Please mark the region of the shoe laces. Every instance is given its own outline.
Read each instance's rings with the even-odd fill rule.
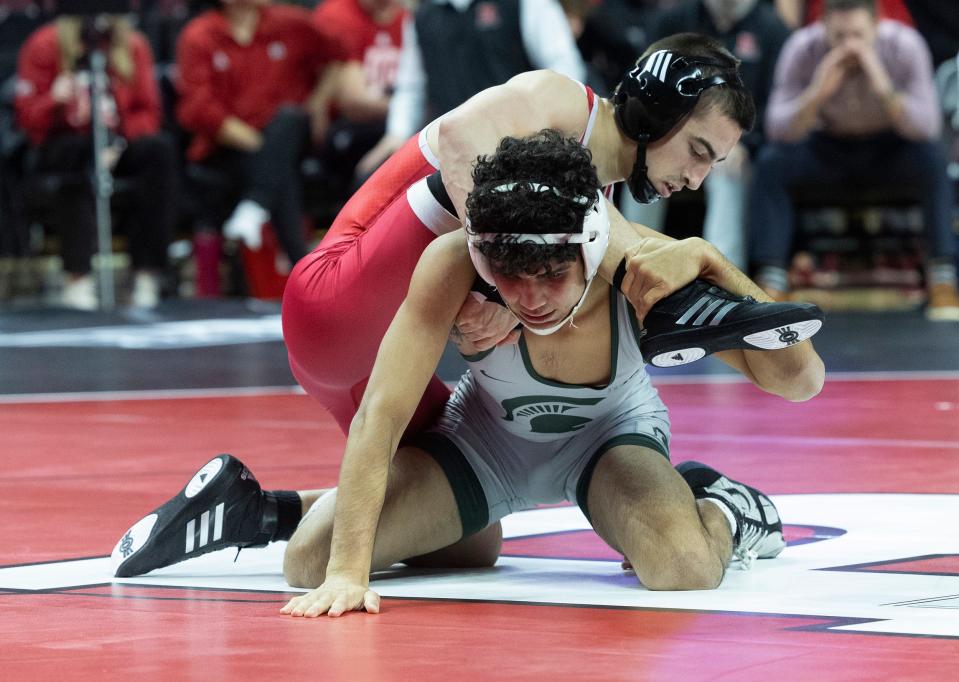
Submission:
[[[741,532],[740,540],[733,553],[734,559],[738,561],[741,570],[747,570],[751,569],[754,562],[758,557],[758,552],[754,549],[756,545],[764,536],[763,528],[749,523]]]

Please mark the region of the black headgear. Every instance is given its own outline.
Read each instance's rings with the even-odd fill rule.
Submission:
[[[702,92],[711,87],[727,84],[738,77],[735,73],[735,64],[726,64],[709,58],[682,56],[668,50],[660,50],[639,61],[619,84],[613,94],[612,100],[615,106],[615,119],[622,132],[628,137],[638,142],[637,158],[626,184],[634,198],[641,203],[652,203],[660,197],[647,178],[646,147],[648,143],[664,136],[693,110]],[[704,76],[703,66],[719,67],[729,72],[732,77],[719,75]]]

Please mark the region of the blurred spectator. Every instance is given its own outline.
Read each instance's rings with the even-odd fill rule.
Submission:
[[[385,105],[366,96],[361,66],[346,61],[345,51],[336,40],[316,30],[308,9],[273,4],[268,0],[221,0],[220,5],[197,16],[184,27],[177,45],[178,86],[177,119],[193,135],[187,153],[188,160],[214,169],[229,179],[228,197],[211,197],[207,224],[219,224],[236,204],[223,229],[226,237],[241,240],[256,251],[262,244],[262,226],[270,221],[283,248],[293,263],[308,252],[302,224],[302,203],[299,171],[301,158],[311,148],[311,139],[319,144],[327,132],[330,105],[359,118],[383,113]]]
[[[101,44],[107,56],[108,94],[101,102],[101,114],[110,134],[104,161],[115,177],[126,180],[130,190],[115,195],[114,206],[123,209],[127,219],[122,222],[129,239],[129,251],[134,272],[133,305],[148,307],[156,306],[159,296],[158,272],[166,265],[166,251],[175,218],[175,154],[172,143],[160,133],[161,109],[151,50],[144,37],[119,16],[108,16],[103,21],[64,16],[36,31],[26,42],[19,55],[16,106],[19,125],[26,131],[32,145],[28,173],[64,177],[49,221],[59,234],[60,250],[67,278],[63,293],[64,305],[88,310],[96,307],[95,285],[90,274],[96,229],[93,189],[89,180],[93,159],[89,51]]]
[[[757,121],[762,121],[772,85],[776,60],[790,32],[773,8],[761,0],[685,0],[680,4],[653,17],[648,29],[649,40],[655,41],[672,34],[689,31],[705,34],[716,38],[741,61],[740,71],[743,82],[754,98],[757,109]],[[752,158],[762,144],[763,136],[761,123],[744,136],[724,161],[718,164],[705,181],[706,211],[702,236],[712,243],[737,267],[745,270],[748,258],[746,242],[745,203]],[[623,196],[621,202],[629,218],[658,230],[663,228],[666,200],[646,206],[636,204],[629,196]]]
[[[395,89],[402,39],[402,25],[408,14],[401,0],[323,0],[316,8],[313,15],[317,28],[330,36],[334,36],[344,44],[348,58],[361,64],[365,78],[364,83],[368,96],[382,102],[382,115],[360,122],[338,111],[332,112],[333,121],[320,157],[323,163],[343,184],[342,191],[348,194],[361,184],[364,177],[354,177],[359,160],[384,136],[389,99]]]
[[[757,282],[774,297],[782,297],[787,288],[786,267],[791,254],[795,219],[790,190],[800,187],[831,187],[854,192],[857,186],[915,186],[922,205],[928,298],[927,316],[933,319],[959,319],[959,295],[956,290],[955,243],[950,232],[953,190],[946,176],[946,155],[940,142],[941,120],[928,48],[915,30],[895,21],[877,21],[872,0],[827,0],[823,20],[793,34],[783,48],[766,117],[767,137],[775,141],[762,149],[756,161],[750,197],[750,223],[752,227],[752,259],[758,267]]]
[[[683,0],[560,0],[565,10],[575,17],[583,17],[581,31],[576,28],[577,19],[573,19],[577,44],[589,67],[597,75],[590,84],[599,94],[608,95],[625,73],[635,65],[636,58],[653,40],[647,30],[659,12],[670,9],[680,4]],[[590,9],[589,13],[577,8],[571,12],[574,5],[587,5]]]
[[[824,0],[774,0],[776,8],[787,25],[792,29],[818,21],[822,18],[824,11]],[[904,0],[877,0],[877,16],[881,19],[891,19],[912,26],[912,18]],[[953,0],[945,0],[945,2],[953,3]]]
[[[396,91],[390,103],[386,135],[362,161],[357,171],[368,174],[430,120],[447,112],[482,90],[504,82],[516,74],[535,69],[551,69],[579,81],[585,80],[585,66],[576,45],[569,22],[557,0],[424,0],[405,26]]]

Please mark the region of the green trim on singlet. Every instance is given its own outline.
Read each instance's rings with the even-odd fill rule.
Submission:
[[[459,448],[445,435],[435,432],[427,432],[419,435],[413,439],[412,445],[421,448],[437,462],[443,470],[454,494],[462,525],[462,538],[472,535],[489,525],[489,506],[480,481]]]
[[[597,386],[582,384],[572,384],[549,379],[539,375],[534,368],[525,339],[525,331],[521,334],[519,344],[523,363],[530,377],[539,383],[558,388],[583,388],[601,390],[605,389],[612,385],[616,377],[619,343],[619,330],[615,291],[611,286],[609,292],[610,328],[611,332],[610,345],[610,352],[611,364],[609,381],[603,385]]]
[[[640,325],[635,309],[629,301],[625,298],[629,314],[630,326],[632,330],[638,347],[641,347],[641,341],[645,332]]]
[[[492,353],[498,347],[494,346],[493,347],[475,354],[469,355],[465,355],[461,354],[461,357],[467,362],[477,362],[483,359]]]
[[[622,445],[634,445],[654,450],[669,460],[668,444],[659,441],[645,434],[622,434],[607,441],[599,447],[584,469],[577,484],[576,491],[576,502],[588,520],[593,524],[587,507],[589,486],[596,466],[603,455],[613,448]]]

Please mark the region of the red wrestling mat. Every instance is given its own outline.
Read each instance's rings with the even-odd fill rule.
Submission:
[[[881,679],[949,679],[959,664],[956,636],[900,636],[828,629],[856,619],[782,614],[685,610],[511,603],[386,598],[381,616],[355,614],[335,622],[294,620],[277,616],[284,593],[100,584],[47,591],[16,590],[0,582],[2,661],[8,679],[35,679],[64,674],[83,679],[137,675],[142,678],[246,678],[270,673],[322,679],[441,679],[588,677],[599,679]],[[335,482],[344,440],[331,420],[309,399],[300,395],[33,403],[8,401],[0,405],[3,453],[0,466],[0,564],[5,566],[107,555],[125,527],[178,490],[197,467],[219,451],[241,456],[268,488],[325,487]],[[812,403],[788,404],[744,384],[666,384],[660,390],[672,413],[674,462],[696,457],[779,496],[802,493],[907,493],[956,495],[959,490],[959,380],[909,381],[833,381]],[[835,568],[810,575],[855,580],[924,578],[957,581],[955,535],[944,519],[942,547],[890,549],[880,560],[835,562]],[[590,531],[572,530],[508,540],[505,552],[523,556],[614,559]],[[958,606],[952,581],[927,593],[876,593],[875,603],[901,602],[905,620]],[[811,553],[846,542],[844,518],[826,516],[786,528],[791,543],[806,542]],[[735,579],[759,581],[770,570],[763,566]]]
[[[66,673],[69,679],[113,679],[134,676],[139,680],[279,678],[337,680],[469,680],[492,679],[689,680],[711,679],[796,681],[885,679],[946,680],[955,677],[956,641],[820,632],[824,619],[474,603],[388,600],[381,615],[350,614],[336,621],[291,619],[275,616],[282,600],[262,603],[242,595],[197,592],[165,595],[163,601],[125,591],[117,598],[84,594],[0,596],[6,616],[0,625],[4,646],[4,674],[9,679],[45,679]]]

